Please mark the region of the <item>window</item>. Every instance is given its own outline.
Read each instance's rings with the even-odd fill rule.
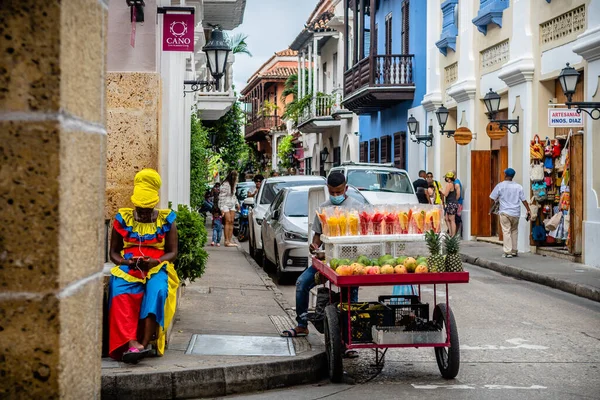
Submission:
[[[341,148],[339,147],[335,147],[333,150],[333,167],[335,167],[340,166],[341,162]]]
[[[372,163],[379,163],[379,139],[375,138],[370,140],[370,160],[368,160]]]
[[[385,54],[387,55],[392,54],[392,15],[390,12],[385,18]]]
[[[353,186],[359,190],[368,191],[399,193],[405,193],[410,194],[414,193],[413,187],[406,173],[398,171],[379,170],[373,169],[348,170],[348,184]]]
[[[379,51],[378,48],[378,23],[375,24],[375,29],[373,35],[374,50],[374,54],[377,55]]]
[[[284,210],[284,214],[289,217],[308,217],[308,191],[301,190],[303,191],[297,190],[299,191],[289,191],[287,197],[285,201]]]
[[[333,56],[332,83],[333,89],[335,90],[338,86],[337,78],[338,78],[337,74],[338,66],[338,54],[337,52],[333,54]]]
[[[392,147],[391,138],[390,134],[385,136],[381,137],[381,162],[383,163],[387,163],[392,161],[391,158],[391,145]]]
[[[323,184],[324,179],[320,178],[314,178],[314,180],[301,180],[273,182],[266,183],[264,187],[261,192],[262,196],[260,200],[260,204],[271,204],[277,194],[284,188],[288,187],[318,185]]]
[[[305,158],[304,162],[305,164],[305,175],[312,175],[312,157],[307,157],[309,158]]]
[[[359,161],[362,162],[367,163],[368,161],[368,147],[369,143],[366,141],[364,141],[360,143],[360,150]]]
[[[405,155],[406,143],[406,132],[398,132],[394,134],[394,167],[402,169],[406,169]]]
[[[327,93],[327,64],[325,61],[322,65],[322,91],[323,93]]]
[[[409,47],[409,1],[405,0],[402,4],[402,16],[401,39],[401,54],[410,54]]]

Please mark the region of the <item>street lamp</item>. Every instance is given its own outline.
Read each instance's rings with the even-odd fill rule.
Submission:
[[[321,164],[323,167],[324,169],[324,164],[325,164],[327,159],[329,155],[329,152],[326,146],[320,153],[320,158]]]
[[[559,76],[559,81],[564,93],[567,98],[567,102],[565,103],[570,110],[572,106],[575,106],[578,114],[582,111],[589,115],[592,119],[596,120],[600,119],[600,103],[596,102],[573,102],[572,97],[575,92],[580,73],[577,71],[567,63],[565,68],[563,68]]]
[[[499,95],[490,88],[490,90],[485,96],[483,100],[486,107],[488,111],[488,117],[490,121],[498,123],[498,128],[500,131],[504,127],[513,134],[519,132],[519,116],[517,119],[503,120],[496,120],[495,117],[499,110],[501,98],[501,96]]]
[[[426,147],[431,147],[432,145],[433,136],[430,132],[428,135],[417,135],[419,123],[413,115],[411,114],[407,121],[409,131],[411,140],[416,143],[424,143]]]
[[[216,134],[214,131],[209,134],[209,138],[211,145],[212,148],[216,151],[217,136],[217,132]]]
[[[224,75],[229,54],[232,50],[225,39],[222,31],[219,26],[215,26],[212,31],[211,37],[210,41],[201,49],[206,53],[208,69],[215,81],[193,80],[185,80],[183,85],[191,85],[191,90],[187,91],[184,90],[184,95],[186,93],[195,92],[206,88],[207,89],[217,88],[219,85],[219,81]]]
[[[444,128],[446,124],[448,119],[449,113],[448,109],[442,104],[435,112],[438,123],[441,129],[441,133],[442,135],[447,134],[445,135],[449,138],[453,136],[455,132],[456,131],[452,130],[445,131]]]

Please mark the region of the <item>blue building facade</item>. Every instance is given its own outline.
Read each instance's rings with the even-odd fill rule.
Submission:
[[[409,110],[419,107],[426,92],[426,73],[427,2],[420,0],[371,0],[366,9],[361,8],[361,4],[365,5],[366,0],[349,0],[348,12],[357,16],[358,26],[350,26],[359,39],[357,44],[350,40],[345,81],[345,106],[359,115],[359,158],[362,162],[387,163],[393,162],[399,168],[408,169],[411,157],[419,157],[416,144],[411,142],[407,126]],[[366,54],[368,48],[370,52],[370,81],[364,82],[365,60],[359,56]],[[365,11],[362,19],[360,11]],[[360,52],[363,44],[365,52]],[[370,19],[374,13],[374,21]]]

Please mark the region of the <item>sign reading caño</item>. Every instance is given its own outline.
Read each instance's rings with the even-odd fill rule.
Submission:
[[[179,14],[165,13],[163,21],[163,51],[194,52],[194,14]]]
[[[549,127],[583,127],[583,116],[574,109],[557,109],[550,108],[548,111],[548,121]]]

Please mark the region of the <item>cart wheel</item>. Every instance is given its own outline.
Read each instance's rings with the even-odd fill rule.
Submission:
[[[459,371],[460,363],[460,354],[458,332],[455,320],[451,309],[444,303],[440,303],[436,307],[433,314],[433,320],[441,327],[443,332],[446,332],[446,312],[447,306],[449,311],[450,331],[450,347],[436,347],[435,352],[437,363],[442,376],[447,379],[452,379],[456,377]]]
[[[331,382],[338,383],[342,381],[343,373],[342,348],[342,343],[340,331],[339,318],[337,310],[334,305],[328,305],[325,309],[324,330],[327,360],[328,362],[328,371]]]

